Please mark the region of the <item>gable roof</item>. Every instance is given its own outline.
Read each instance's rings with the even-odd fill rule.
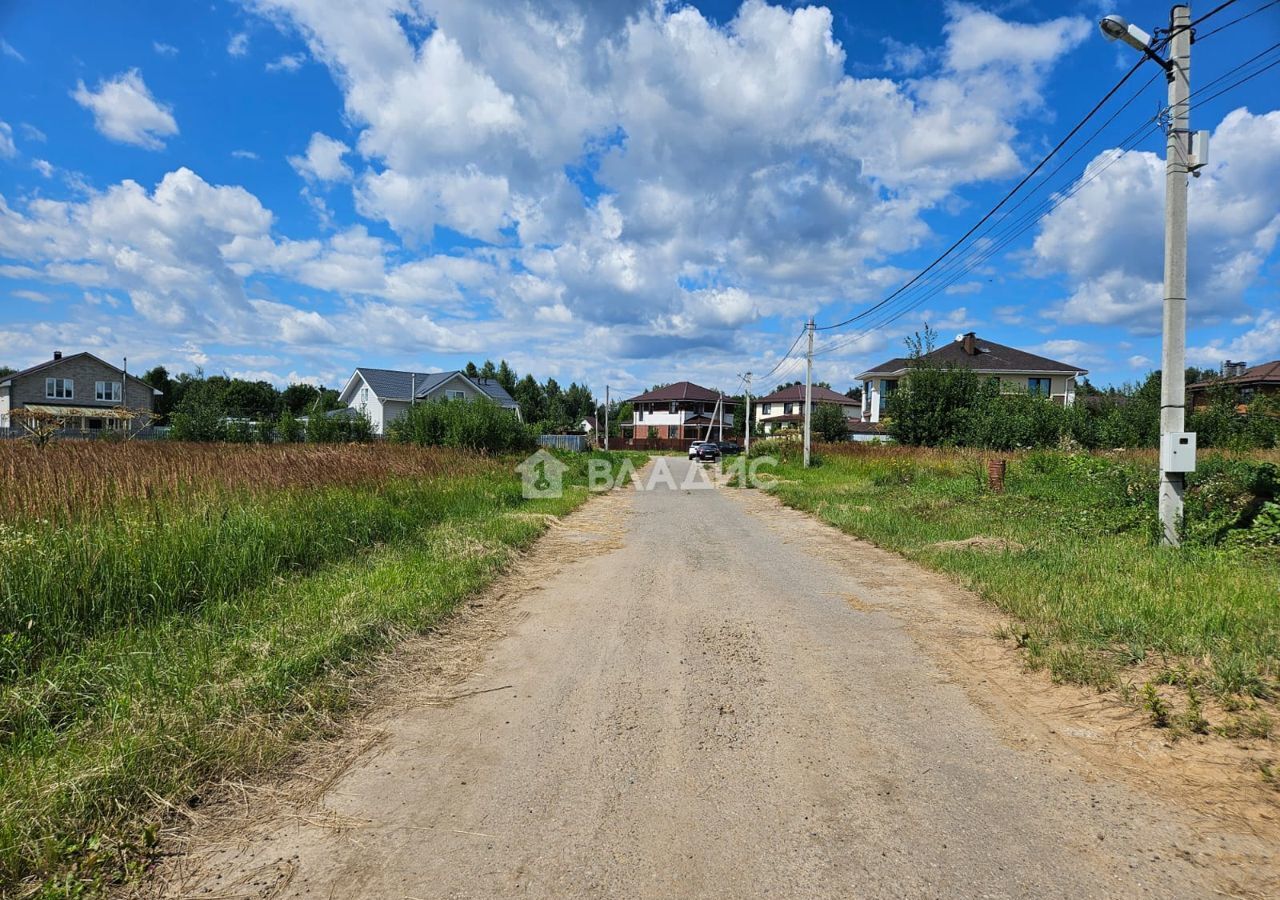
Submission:
[[[762,403],[785,402],[803,402],[805,398],[805,386],[801,384],[793,384],[765,396],[758,398],[757,402]],[[859,405],[859,402],[824,386],[812,385],[812,402],[836,403],[843,405]]]
[[[981,338],[975,336],[976,354],[967,354],[961,341],[950,342],[926,354],[921,358],[935,365],[946,367],[969,368],[981,372],[999,373],[1006,372],[1020,373],[1025,372],[1073,375],[1088,374],[1086,369]],[[856,378],[863,380],[875,376],[889,376],[905,374],[911,362],[907,357],[896,357],[859,374]]]
[[[43,370],[80,358],[87,358],[109,369],[116,371],[122,371],[121,367],[109,363],[93,354],[86,352],[82,352],[55,358],[28,368],[0,378],[0,386],[8,385],[14,380],[36,374]],[[136,375],[131,373],[127,375],[128,380],[143,385],[152,390],[155,396],[160,396],[164,394]]]
[[[626,400],[627,403],[677,401],[685,400],[714,402],[722,396],[720,393],[687,381],[681,381],[653,389]],[[734,402],[730,397],[724,396],[726,404]]]
[[[1280,359],[1245,369],[1244,373],[1235,376],[1214,378],[1188,385],[1187,389],[1200,389],[1213,387],[1219,385],[1243,386],[1253,384],[1280,383]]]
[[[392,400],[409,401],[416,388],[415,399],[422,399],[433,393],[450,380],[460,378],[500,405],[513,408],[517,405],[506,390],[493,379],[471,379],[461,370],[433,373],[410,372],[363,367],[358,367],[340,396],[343,402],[348,402],[349,391],[358,375],[380,400]]]

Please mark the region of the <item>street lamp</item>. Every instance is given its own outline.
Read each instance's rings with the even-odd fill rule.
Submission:
[[[1175,5],[1171,11],[1167,39],[1169,58],[1164,60],[1152,47],[1152,36],[1118,16],[1106,16],[1098,25],[1109,40],[1120,40],[1158,62],[1168,75],[1168,123],[1166,149],[1165,248],[1161,378],[1159,515],[1161,524],[1161,544],[1178,546],[1186,473],[1195,471],[1195,434],[1185,432],[1185,343],[1186,339],[1188,174],[1194,173],[1207,162],[1207,132],[1193,137],[1189,128],[1189,82],[1192,35],[1189,5]]]

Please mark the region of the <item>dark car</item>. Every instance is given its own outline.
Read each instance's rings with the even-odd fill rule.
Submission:
[[[716,443],[720,451],[724,455],[734,455],[742,452],[741,446],[735,442],[729,441],[721,441]]]
[[[711,461],[718,460],[721,456],[721,451],[719,446],[714,442],[709,441],[700,444],[692,449],[699,461]]]

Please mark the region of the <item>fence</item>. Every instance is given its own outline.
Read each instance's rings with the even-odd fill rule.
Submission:
[[[139,440],[154,440],[164,438],[169,429],[152,426],[142,430],[136,430],[127,434],[123,431],[99,430],[84,430],[77,428],[60,429],[53,434],[52,439],[56,441],[69,440],[106,440],[110,441]],[[7,426],[0,428],[0,440],[30,438],[31,434],[26,428]]]
[[[590,440],[587,435],[545,434],[538,437],[538,444],[543,447],[580,452],[584,452],[590,448]]]

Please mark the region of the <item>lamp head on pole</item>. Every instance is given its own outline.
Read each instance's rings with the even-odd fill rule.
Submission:
[[[1127,22],[1123,17],[1116,15],[1108,15],[1099,22],[1099,26],[1104,36],[1109,40],[1119,40],[1139,51],[1146,51],[1151,47],[1152,37],[1140,28]]]

